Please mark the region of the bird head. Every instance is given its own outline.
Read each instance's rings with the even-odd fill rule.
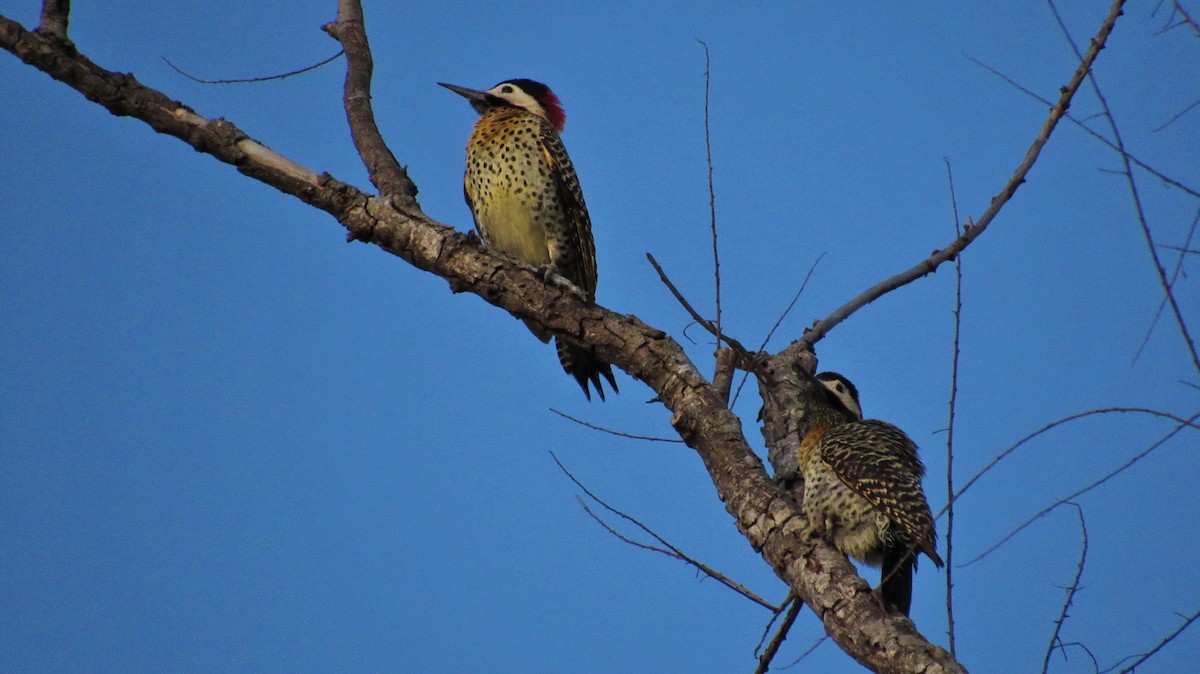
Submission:
[[[857,388],[844,376],[834,372],[821,372],[814,377],[826,390],[830,399],[834,402],[835,406],[839,406],[843,408],[857,420],[861,421],[863,418]]]
[[[485,91],[471,89],[445,83],[438,84],[461,95],[468,100],[477,112],[482,114],[489,110],[503,106],[519,108],[549,120],[556,130],[561,132],[565,123],[565,113],[557,96],[544,84],[528,79],[514,79],[504,81]]]

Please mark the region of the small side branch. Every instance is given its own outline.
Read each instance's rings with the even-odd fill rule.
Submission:
[[[1045,425],[1033,432],[1028,434],[1001,452],[990,462],[970,479],[954,496],[950,503],[956,502],[977,482],[1000,462],[1009,456],[1019,448],[1039,436],[1061,425],[1090,416],[1117,413],[1130,413],[1145,414],[1175,421],[1179,427],[1151,448],[1156,446],[1184,428],[1200,429],[1200,425],[1194,423],[1200,414],[1184,419],[1172,414],[1153,409],[1129,407],[1110,407],[1090,410],[1065,417]],[[945,512],[945,508],[937,514],[939,518]]]
[[[953,324],[954,330],[952,353],[952,361],[946,447],[946,467],[947,521],[945,558],[946,562],[945,577],[948,645],[951,656],[956,659],[956,648],[953,594],[953,563],[955,510],[953,506],[954,486],[954,441],[960,353],[962,298],[962,256],[955,259],[955,301],[953,313]],[[956,234],[961,234],[961,230],[950,161],[945,160]]]
[[[1119,127],[1094,73],[1089,78],[1094,95],[1100,104],[1112,132],[1114,141],[1121,156],[1123,171],[1130,193],[1131,200],[1158,279],[1174,315],[1180,333],[1191,357],[1196,374],[1200,377],[1200,356],[1185,319],[1173,292],[1172,286],[1158,253],[1142,202],[1130,161]],[[1064,37],[1078,55],[1079,50],[1071,36],[1053,0],[1047,0]]]
[[[343,100],[354,144],[367,169],[371,181],[382,195],[391,196],[394,205],[404,210],[419,210],[416,200],[417,189],[384,141],[377,127],[370,101],[370,91],[373,68],[373,59],[366,35],[361,3],[357,0],[338,0],[337,21],[324,26],[324,30],[340,42],[347,58],[347,72],[344,87]]]
[[[1055,627],[1045,654],[1042,667],[1042,674],[1047,674],[1052,653],[1057,648],[1061,649],[1065,647],[1060,638],[1062,628],[1069,615],[1069,610],[1073,603],[1074,598],[1080,588],[1080,583],[1086,560],[1088,549],[1088,533],[1082,508],[1077,503],[1068,503],[1077,510],[1081,534],[1081,552],[1075,575],[1071,584],[1067,589],[1067,595],[1058,618],[1055,622]]]
[[[319,62],[300,69],[273,75],[244,78],[224,79],[205,79],[197,77],[185,71],[165,57],[161,57],[164,62],[177,73],[194,82],[202,84],[231,84],[254,83],[269,81],[280,80],[317,69],[335,60],[344,54],[344,50],[340,50],[333,55]]]
[[[1168,644],[1182,633],[1200,618],[1200,610],[1187,617],[1185,617],[1184,623],[1177,629],[1162,640],[1149,651],[1141,655],[1131,664],[1121,669],[1119,674],[1131,674],[1140,666],[1163,649]],[[1099,674],[1106,674],[1114,670],[1120,665],[1119,664],[1104,670]]]
[[[1180,424],[1174,429],[1120,466],[1086,486],[1058,500],[1029,518],[996,543],[974,558],[967,562],[962,566],[973,564],[995,551],[1037,520],[1043,517],[1064,504],[1071,504],[1071,501],[1096,488],[1128,469],[1157,449],[1185,428],[1189,426],[1196,427],[1192,422],[1200,417],[1199,413],[1186,420],[1180,420]]]
[[[803,602],[796,595],[791,595],[787,613],[776,631],[775,635],[759,657],[759,663],[754,674],[765,674],[770,669],[770,664],[785,640],[800,611],[803,606]]]
[[[709,46],[703,41],[697,40],[704,49],[705,59],[704,124],[706,157],[707,165],[707,183],[709,196],[710,223],[714,269],[715,307],[716,315],[715,326],[719,349],[722,329],[721,281],[715,199],[710,123],[710,99],[711,65]],[[728,390],[725,397],[728,401]],[[718,370],[721,365],[718,361]]]
[[[664,270],[651,253],[646,253],[647,258],[663,282],[676,299],[696,322],[717,338],[719,342],[724,342],[740,356],[748,357],[748,352],[742,344],[735,339],[722,334],[718,327],[708,320],[702,317],[690,304],[667,276]]]
[[[667,438],[655,436],[648,436],[628,433],[593,424],[578,418],[554,408],[549,408],[550,411],[568,420],[590,429],[624,438],[644,441],[683,444],[683,440],[676,438]]]
[[[40,23],[36,31],[41,34],[54,37],[65,42],[70,42],[67,33],[68,29],[70,8],[70,0],[43,0]]]
[[[550,452],[552,458],[563,473],[593,501],[611,513],[625,520],[656,540],[662,547],[634,540],[622,534],[594,513],[583,500],[579,499],[580,504],[587,514],[610,533],[622,541],[639,548],[659,553],[687,563],[718,582],[748,599],[774,612],[780,609],[754,593],[747,588],[708,566],[689,556],[663,538],[638,520],[606,503],[585,486],[562,464],[554,453]]]

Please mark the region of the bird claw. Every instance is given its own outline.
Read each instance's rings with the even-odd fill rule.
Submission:
[[[537,266],[534,271],[540,279],[548,285],[570,292],[581,300],[587,301],[590,299],[584,291],[559,272],[557,266],[552,263]]]

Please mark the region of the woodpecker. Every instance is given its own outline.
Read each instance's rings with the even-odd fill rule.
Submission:
[[[483,92],[445,83],[438,84],[466,98],[479,115],[467,145],[464,196],[474,218],[477,232],[487,245],[525,263],[562,276],[582,291],[588,301],[594,301],[597,284],[597,269],[590,219],[576,172],[559,135],[566,117],[558,97],[544,84],[528,79],[508,79]],[[558,337],[555,344],[563,369],[575,378],[590,401],[589,381],[603,401],[602,374],[614,391],[618,390],[610,365],[599,359],[593,350],[567,338]],[[544,344],[552,335],[531,320],[524,322]]]
[[[874,419],[863,420],[857,389],[848,379],[834,372],[818,373],[807,407],[810,426],[799,447],[799,462],[804,480],[803,510],[808,522],[808,534],[828,539],[840,552],[872,566],[882,566],[880,595],[885,607],[909,615],[912,596],[912,574],[916,568],[918,552],[927,555],[939,569],[944,564],[936,549],[936,534],[933,518],[921,486],[924,470],[913,441],[896,426]]]

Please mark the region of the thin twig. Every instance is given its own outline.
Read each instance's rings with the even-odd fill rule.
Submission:
[[[1181,111],[1173,116],[1161,125],[1153,130],[1153,132],[1159,132],[1170,126],[1172,124],[1177,121],[1192,110],[1200,106],[1200,100],[1196,100],[1186,107]]]
[[[979,480],[999,463],[1025,444],[1039,436],[1061,425],[1083,418],[1091,416],[1114,413],[1132,413],[1145,414],[1175,421],[1181,428],[1190,427],[1196,430],[1200,430],[1200,426],[1192,422],[1200,415],[1185,419],[1162,411],[1145,408],[1127,407],[1109,407],[1090,410],[1067,416],[1045,425],[1033,432],[1028,434],[1001,452],[990,462],[973,476],[954,496],[950,503],[957,501]],[[936,519],[940,517],[951,504],[947,504],[938,514]]]
[[[1019,91],[1047,106],[1053,105],[1052,102],[1020,84],[1000,71],[985,63],[965,53],[964,57],[1005,82]],[[1200,198],[1200,190],[1196,190],[1181,182],[1166,175],[1130,154],[1129,159],[1141,168],[1167,184],[1180,190],[1194,197]],[[1065,117],[1094,138],[1113,150],[1120,151],[1114,143],[1093,129],[1079,119],[1068,113]]]
[[[741,356],[749,356],[747,350],[737,340],[720,333],[719,329],[710,321],[702,317],[688,302],[667,276],[662,268],[651,253],[646,253],[647,258],[658,274],[661,280],[681,305],[697,323],[703,327],[720,341],[724,342]]]
[[[1199,37],[1200,35],[1200,25],[1181,5],[1177,0],[1173,0],[1173,10],[1180,15],[1184,22],[1188,24]]]
[[[762,352],[784,320],[789,314],[806,288],[817,266],[827,253],[822,252],[811,265],[799,288],[796,292],[787,306],[780,315],[765,337],[757,352]],[[731,403],[730,408],[735,404],[750,375],[748,370],[743,376]]]
[[[344,54],[344,50],[339,50],[336,54],[315,64],[300,69],[285,73],[267,76],[233,79],[223,79],[211,80],[198,78],[183,70],[165,57],[160,57],[170,67],[178,73],[188,79],[201,84],[229,84],[252,83],[284,79],[316,69],[333,61]]]
[[[1119,674],[1129,674],[1133,672],[1150,658],[1158,653],[1169,643],[1177,637],[1200,618],[1200,610],[1190,616],[1186,617],[1184,623],[1177,629],[1162,640],[1149,651],[1140,655],[1137,660],[1123,669],[1120,670]],[[1114,670],[1123,662],[1130,658],[1126,657],[1110,668],[1102,671],[1100,674],[1105,674]]]
[[[820,321],[799,339],[802,346],[811,347],[833,328],[859,309],[888,293],[935,271],[941,264],[952,259],[983,233],[1025,180],[1059,121],[1064,116],[1071,101],[1105,44],[1122,10],[1125,0],[1114,0],[1108,15],[1092,41],[1090,48],[1067,85],[1062,87],[1060,96],[1028,150],[1024,158],[999,194],[993,197],[988,207],[974,223],[969,222],[964,232],[947,246],[909,269],[880,282],[860,294]]]
[[[710,223],[714,269],[715,309],[716,315],[715,326],[719,349],[722,330],[722,312],[720,262],[719,257],[717,223],[715,205],[714,173],[712,155],[710,123],[710,92],[711,72],[710,54],[708,44],[701,40],[697,40],[704,50],[705,60],[704,121],[705,143],[707,166],[707,182],[709,197]]]
[[[1088,549],[1088,533],[1082,508],[1077,503],[1068,503],[1076,508],[1081,531],[1081,551],[1075,575],[1071,584],[1067,589],[1067,594],[1059,616],[1056,620],[1053,632],[1048,646],[1045,653],[1042,668],[1042,674],[1047,674],[1051,656],[1056,647],[1062,649],[1065,645],[1060,642],[1060,634],[1076,595],[1080,588],[1080,582],[1085,565]]]
[[[1179,246],[1175,246],[1168,244],[1156,244],[1158,247],[1183,253],[1184,254],[1200,254],[1200,249],[1193,249]]]
[[[1101,106],[1108,122],[1123,163],[1124,173],[1139,224],[1161,286],[1172,309],[1181,335],[1191,356],[1196,373],[1200,377],[1200,355],[1175,297],[1164,267],[1160,259],[1142,202],[1127,151],[1117,123],[1110,107],[1099,85],[1095,73],[1090,73],[1089,80],[1094,94]],[[1047,0],[1063,35],[1077,55],[1081,54],[1065,25],[1053,0]]]
[[[35,32],[54,37],[65,42],[69,42],[68,30],[70,7],[70,0],[43,0],[39,25]]]
[[[627,521],[658,541],[663,547],[651,545],[634,540],[620,533],[593,512],[581,498],[579,501],[585,512],[613,535],[625,542],[639,548],[656,552],[681,561],[693,566],[706,575],[748,599],[772,611],[778,611],[777,607],[721,573],[687,555],[638,520],[608,504],[582,484],[559,460],[554,452],[550,452],[551,457],[565,475],[593,501],[611,513]]]
[[[827,634],[819,638],[794,660],[783,667],[785,669],[792,667],[798,664],[810,655],[830,637]]]
[[[946,491],[948,504],[947,509],[946,546],[945,550],[946,570],[945,577],[948,644],[951,657],[957,660],[956,651],[955,626],[953,606],[953,558],[954,520],[955,510],[953,505],[954,481],[953,477],[955,416],[958,390],[958,373],[960,358],[961,323],[962,301],[962,255],[955,258],[955,301],[953,313],[954,334],[953,339],[952,362],[946,445]],[[945,161],[956,235],[961,233],[961,229],[951,166],[948,157]]]
[[[632,434],[619,431],[593,424],[578,418],[554,408],[549,408],[550,411],[566,419],[588,428],[620,437],[631,439],[655,442],[676,443],[682,444],[683,440],[676,438],[670,438]]]
[[[796,596],[792,595],[790,606],[787,613],[776,632],[775,636],[758,659],[759,663],[754,674],[764,674],[769,670],[771,662],[784,642],[804,603]]]
[[[1189,427],[1198,428],[1193,422],[1200,417],[1199,412],[1187,420],[1177,419],[1181,423],[1171,431],[1125,463],[1088,485],[1056,501],[1051,505],[1032,516],[996,543],[961,566],[965,567],[975,563],[990,554],[1010,540],[1038,519],[1048,514],[1060,506],[1068,503],[1080,496],[1103,484],[1117,475],[1123,472],[1165,443],[1185,428]]]
[[[1170,246],[1166,244],[1155,244],[1161,248],[1174,249],[1181,253],[1176,261],[1176,263],[1169,283],[1173,289],[1179,277],[1183,272],[1183,265],[1186,254],[1190,252],[1200,253],[1200,251],[1192,251],[1188,248],[1197,230],[1197,226],[1200,222],[1200,209],[1198,209],[1192,221],[1182,247]],[[1132,362],[1136,363],[1150,341],[1153,331],[1166,308],[1168,298],[1164,296],[1160,302],[1155,314],[1133,358]]]

